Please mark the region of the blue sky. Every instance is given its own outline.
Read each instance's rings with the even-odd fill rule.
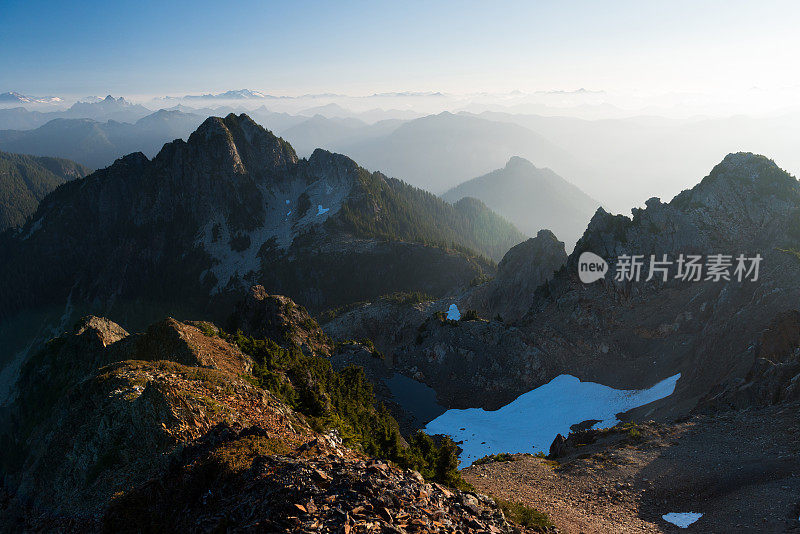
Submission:
[[[689,1],[429,2],[194,2],[73,2],[0,0],[0,91],[13,90],[35,95],[178,94],[246,88],[281,94],[336,92],[351,94],[408,90],[461,92],[590,88],[635,91],[712,91],[724,88],[800,86],[800,74],[794,63],[800,48],[800,2]]]

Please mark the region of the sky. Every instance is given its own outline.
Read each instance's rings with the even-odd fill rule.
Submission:
[[[0,0],[0,92],[12,90],[33,95],[177,95],[245,88],[281,95],[329,92],[358,95],[389,91],[441,91],[455,93],[589,89],[632,93],[691,92],[711,93],[755,90],[795,90],[800,87],[800,70],[794,67],[800,47],[800,1],[620,1],[400,2],[219,1],[165,2],[138,1],[86,2]]]

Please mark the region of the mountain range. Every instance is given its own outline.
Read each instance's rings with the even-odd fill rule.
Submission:
[[[505,251],[526,238],[515,227],[472,198],[451,205],[431,194],[379,173],[370,173],[345,156],[317,149],[309,159],[299,159],[290,145],[243,115],[223,118],[209,118],[186,140],[167,143],[151,161],[142,153],[131,154],[88,177],[65,184],[43,199],[25,227],[2,237],[6,260],[0,266],[0,275],[10,282],[0,294],[0,334],[4,340],[6,362],[24,345],[17,344],[60,328],[82,314],[99,313],[137,327],[166,314],[183,317],[188,313],[219,319],[226,314],[227,305],[253,283],[262,283],[273,291],[291,295],[314,312],[399,291],[420,291],[437,296],[491,275]]]
[[[502,166],[513,156],[518,155],[535,162],[539,165],[551,167],[568,158],[567,153],[540,135],[528,129],[511,124],[492,121],[474,117],[445,112],[406,122],[387,135],[373,139],[366,139],[337,147],[360,161],[368,167],[381,169],[388,174],[399,177],[418,187],[423,187],[435,193],[441,193],[459,184],[465,177],[479,175]]]
[[[0,93],[0,104],[54,104],[62,102],[61,98],[52,96],[38,97],[25,95],[11,91],[11,92]]]
[[[796,423],[800,345],[800,289],[800,183],[771,160],[752,153],[730,153],[698,183],[666,202],[654,197],[628,217],[597,209],[571,254],[549,229],[529,239],[478,199],[467,195],[453,203],[381,173],[368,171],[346,156],[319,149],[300,159],[290,144],[243,115],[207,118],[187,139],[167,142],[153,159],[133,152],[103,170],[66,182],[47,195],[22,227],[0,234],[0,338],[3,356],[0,432],[4,482],[0,518],[15,530],[87,530],[210,529],[252,525],[280,531],[324,524],[341,531],[367,520],[383,525],[434,524],[429,511],[436,508],[436,521],[468,531],[511,532],[510,517],[547,532],[554,524],[586,524],[579,513],[586,502],[603,510],[596,522],[613,531],[619,523],[662,525],[669,510],[704,509],[703,525],[714,531],[784,527],[796,501]],[[609,416],[620,425],[594,430],[595,420],[575,421],[567,437],[556,435],[548,459],[522,453],[483,458],[459,473],[457,443],[414,433],[427,419],[448,409],[498,409],[566,374],[572,382],[631,391],[647,389],[670,376],[674,390],[628,412]],[[709,260],[718,254],[762,258],[757,276],[680,279],[674,259],[690,254]],[[565,183],[518,157],[468,185],[487,192],[491,181]],[[665,256],[673,261],[665,277],[617,278],[625,259],[642,255],[644,274]],[[432,390],[436,411],[403,397],[388,384],[400,378]],[[522,490],[536,495],[549,516],[474,492],[465,483],[507,498]],[[592,283],[581,282],[578,264],[588,251],[608,262],[606,277]],[[336,513],[334,503],[346,502],[350,512]],[[719,488],[728,479],[731,492],[691,488]],[[740,457],[754,466],[739,473]]]
[[[10,152],[61,157],[71,159],[91,168],[100,168],[111,164],[118,158],[133,151],[146,153],[151,156],[155,155],[164,143],[179,138],[186,138],[203,120],[202,116],[175,111],[162,110],[140,118],[133,124],[111,120],[104,122],[99,122],[93,119],[74,119],[64,118],[54,119],[37,128],[29,130],[0,130],[0,148]]]
[[[716,405],[743,386],[754,403],[769,404],[772,397],[792,398],[791,378],[777,370],[795,368],[785,362],[759,363],[758,338],[772,323],[796,307],[800,269],[797,252],[800,248],[800,183],[769,159],[750,153],[731,153],[699,183],[666,203],[651,197],[645,209],[634,208],[632,217],[613,215],[599,208],[568,258],[553,236],[542,232],[529,245],[516,247],[505,256],[496,279],[422,308],[416,305],[387,306],[382,301],[358,307],[325,326],[336,338],[371,337],[382,352],[393,359],[395,371],[410,375],[434,388],[445,407],[472,408],[477,404],[468,392],[480,387],[484,392],[479,406],[493,410],[561,374],[620,388],[643,388],[680,373],[674,394],[634,412],[631,418],[677,418],[705,408],[712,396]],[[679,255],[730,255],[732,264],[728,279],[702,278],[693,282],[676,279]],[[445,310],[452,304],[463,310],[475,309],[484,320],[460,323],[461,334],[453,335],[445,321],[430,321],[420,337],[417,328],[435,310]],[[585,285],[578,277],[579,257],[586,251],[603,257],[610,267],[604,280]],[[739,254],[748,257],[762,257],[757,280],[740,281],[731,275]],[[620,258],[641,255],[644,259],[641,280],[615,279]],[[668,278],[646,280],[651,256],[672,261]],[[500,339],[507,346],[517,344],[511,359],[508,350],[476,349],[496,345]],[[474,353],[480,372],[462,362],[464,353]],[[530,275],[521,269],[525,265],[547,267]],[[519,289],[526,279],[539,286]],[[509,308],[509,301],[522,306]]]
[[[142,105],[130,103],[122,97],[115,98],[109,95],[104,98],[90,101],[78,101],[67,109],[48,111],[29,110],[22,106],[18,106],[7,108],[0,108],[0,130],[7,129],[31,129],[41,126],[54,119],[90,119],[100,121],[133,122],[153,112]],[[20,101],[21,105],[30,103],[25,101]]]
[[[588,223],[601,204],[548,168],[536,168],[531,162],[519,157],[512,157],[503,168],[465,182],[445,192],[441,197],[449,202],[455,202],[465,197],[478,198],[489,207],[506,218],[527,235],[535,235],[542,229],[550,229],[571,249],[583,233]]]

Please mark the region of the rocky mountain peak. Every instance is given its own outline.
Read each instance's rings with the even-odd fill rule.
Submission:
[[[189,138],[188,142],[189,146],[197,148],[211,157],[221,158],[231,164],[240,172],[246,172],[246,169],[254,169],[278,170],[298,162],[298,157],[290,145],[256,123],[246,114],[237,115],[230,114],[224,118],[212,116],[205,120]]]
[[[502,280],[509,277],[517,277],[522,272],[530,274],[530,269],[544,266],[551,270],[547,276],[566,262],[567,256],[564,245],[549,229],[541,229],[535,238],[531,238],[511,248],[505,255],[498,265],[497,279]]]
[[[539,231],[535,238],[531,238],[511,248],[499,263],[496,277],[489,283],[476,289],[466,300],[465,307],[476,309],[486,316],[492,317],[498,314],[507,321],[514,321],[522,317],[528,310],[533,300],[536,289],[542,284],[553,277],[554,272],[561,268],[567,260],[564,242],[558,240],[550,230],[544,229]]]
[[[800,198],[800,185],[795,178],[764,156],[751,153],[740,152],[729,154],[695,187],[676,196],[670,204],[683,209],[707,208],[718,212],[732,206],[741,208],[756,203],[793,202]]]
[[[519,156],[512,156],[505,165],[505,169],[509,170],[528,169],[534,169],[535,167],[530,161],[526,159]]]
[[[632,217],[610,214],[601,208],[597,210],[570,260],[573,265],[582,251],[589,250],[611,259],[622,254],[646,254],[695,251],[708,251],[719,248],[760,251],[771,250],[777,245],[785,249],[785,229],[794,226],[800,207],[800,185],[796,179],[781,169],[771,160],[763,156],[750,153],[736,153],[727,155],[698,185],[679,194],[667,204],[654,197],[647,200],[645,208],[632,208]]]

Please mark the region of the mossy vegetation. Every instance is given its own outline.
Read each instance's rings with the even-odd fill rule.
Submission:
[[[400,466],[417,470],[426,478],[454,487],[468,487],[458,471],[457,447],[448,437],[437,440],[421,433],[416,434],[405,444],[397,423],[384,406],[376,402],[372,387],[365,377],[363,369],[351,366],[335,372],[327,358],[304,354],[298,347],[283,348],[270,339],[255,339],[238,332],[234,334],[219,334],[254,359],[251,383],[270,391],[304,416],[316,431],[337,429],[347,445],[361,450],[367,454],[394,462]]]
[[[494,499],[503,512],[507,519],[523,527],[529,528],[537,532],[546,532],[555,527],[547,515],[523,504],[517,502],[496,498]]]
[[[465,312],[462,316],[460,320],[463,321],[473,321],[480,320],[480,318],[477,311],[473,309],[470,309]]]
[[[86,176],[90,170],[81,165],[64,159],[16,154],[0,152],[0,219],[0,232],[8,228],[19,227],[33,214],[42,198],[60,185],[70,180]]]
[[[481,257],[497,261],[513,246],[523,241],[526,237],[510,223],[492,211],[476,198],[465,198],[452,205],[430,193],[399,180],[358,168],[358,178],[363,194],[355,196],[342,205],[339,219],[350,231],[360,236],[421,243],[457,251],[471,257]]]
[[[514,456],[508,453],[499,453],[497,454],[491,454],[478,459],[473,462],[473,465],[482,465],[495,462],[507,462],[514,461]]]

